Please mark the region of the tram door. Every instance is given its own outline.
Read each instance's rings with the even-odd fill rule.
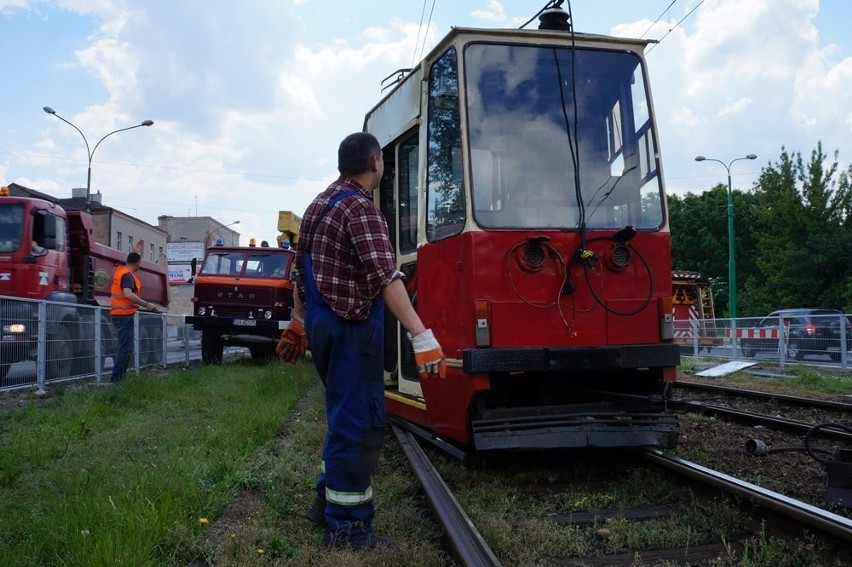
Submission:
[[[395,249],[398,269],[406,275],[404,281],[416,309],[417,304],[416,281],[416,253],[418,237],[418,162],[419,145],[418,134],[416,130],[403,136],[384,148],[385,173],[379,191],[379,206],[387,221],[390,237]],[[385,320],[385,354],[384,358],[385,380],[388,385],[397,384],[400,393],[422,398],[422,391],[417,375],[412,348],[403,328],[386,309]]]

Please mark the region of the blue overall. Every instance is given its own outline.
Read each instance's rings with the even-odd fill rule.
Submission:
[[[349,321],[335,314],[321,296],[313,276],[310,252],[315,231],[321,219],[342,199],[357,193],[350,191],[335,195],[315,223],[305,250],[303,276],[306,300],[305,327],[314,363],[326,390],[327,431],[323,451],[323,468],[317,480],[316,491],[326,499],[324,541],[362,543],[370,536],[374,509],[372,496],[371,475],[379,459],[384,436],[385,418],[383,373],[383,339],[384,303],[380,295],[374,299],[368,317],[360,321]]]

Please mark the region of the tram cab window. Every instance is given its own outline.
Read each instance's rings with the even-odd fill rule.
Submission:
[[[465,83],[467,90],[467,123],[470,145],[473,216],[478,225],[488,228],[577,228],[583,221],[587,228],[618,228],[629,224],[638,228],[657,229],[662,225],[662,186],[658,171],[656,147],[640,59],[629,52],[525,45],[471,44],[465,48]]]
[[[418,159],[419,145],[416,133],[400,143],[398,150],[399,223],[399,251],[405,253],[415,251],[417,246],[418,180]]]
[[[450,48],[435,62],[431,70],[429,81],[427,191],[427,237],[432,241],[460,233],[463,229],[466,214],[461,155],[461,130],[459,108],[459,84],[456,66],[456,48]]]

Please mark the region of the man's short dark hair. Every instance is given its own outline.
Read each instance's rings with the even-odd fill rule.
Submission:
[[[381,151],[381,147],[378,141],[372,134],[362,132],[358,132],[348,135],[341,143],[338,150],[338,170],[341,175],[351,176],[360,174],[365,172],[369,169],[371,157]]]
[[[134,252],[130,252],[127,257],[126,262],[126,264],[136,264],[140,262],[141,260],[141,255],[138,253]]]

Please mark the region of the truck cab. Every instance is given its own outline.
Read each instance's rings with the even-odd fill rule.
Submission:
[[[263,360],[272,357],[281,334],[289,322],[293,301],[293,286],[290,275],[295,253],[290,249],[267,247],[241,247],[215,246],[207,249],[201,268],[194,278],[193,316],[187,317],[186,322],[202,333],[202,358],[205,363],[216,364],[221,363],[224,345],[248,347],[253,359]]]
[[[58,202],[40,198],[12,196],[7,187],[0,189],[0,321],[2,328],[0,339],[0,383],[4,380],[11,364],[27,360],[36,360],[40,325],[39,302],[47,300],[43,336],[46,343],[47,379],[87,374],[94,370],[96,314],[101,328],[103,342],[107,345],[106,352],[112,353],[114,332],[106,309],[81,308],[80,305],[109,307],[111,281],[115,268],[125,263],[126,254],[95,241],[91,214],[85,211],[64,209]],[[162,308],[169,304],[166,266],[143,259],[137,276],[143,283],[141,298]],[[140,339],[143,343],[142,352],[151,353],[145,363],[153,363],[163,333],[161,321],[146,317],[140,328]]]

